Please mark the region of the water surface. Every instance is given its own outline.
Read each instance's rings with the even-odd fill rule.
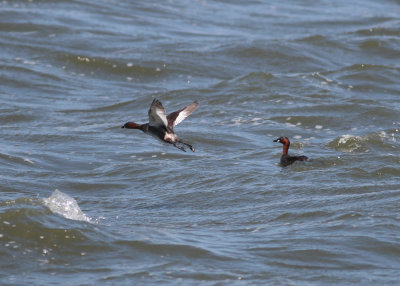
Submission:
[[[0,188],[2,196],[0,203],[0,282],[5,285],[89,285],[93,284],[126,285],[138,284],[189,285],[377,285],[397,285],[400,268],[400,183],[399,131],[400,127],[400,7],[398,1],[332,1],[270,3],[263,1],[180,1],[133,3],[114,1],[4,1],[0,3],[1,54],[0,69]],[[175,129],[181,138],[195,145],[196,152],[183,152],[136,130],[120,129],[126,121],[147,122],[147,109],[154,97],[160,99],[170,113],[198,99],[200,107]],[[279,136],[288,136],[292,141],[290,153],[309,156],[312,160],[285,168],[278,166],[282,145],[271,142]]]

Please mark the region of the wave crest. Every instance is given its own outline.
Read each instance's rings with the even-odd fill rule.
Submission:
[[[68,219],[82,221],[91,222],[91,218],[87,216],[83,213],[75,199],[67,195],[56,189],[49,198],[44,198],[43,201],[44,205],[50,209],[54,213],[59,214]]]

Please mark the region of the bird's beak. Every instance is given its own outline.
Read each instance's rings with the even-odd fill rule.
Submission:
[[[280,139],[278,138],[274,140],[272,141],[274,142],[280,142]]]

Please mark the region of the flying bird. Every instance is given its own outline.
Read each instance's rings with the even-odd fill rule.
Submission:
[[[124,124],[121,128],[135,129],[139,129],[146,133],[151,135],[167,143],[171,144],[182,151],[186,152],[184,145],[188,146],[193,153],[195,150],[192,145],[182,141],[174,131],[174,127],[180,123],[185,119],[193,112],[195,111],[199,104],[195,101],[189,105],[183,108],[171,113],[166,116],[166,111],[162,104],[158,99],[154,99],[152,103],[148,112],[149,122],[144,124],[138,124],[134,122],[128,122]]]

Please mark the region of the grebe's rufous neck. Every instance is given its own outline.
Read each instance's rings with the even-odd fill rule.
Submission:
[[[307,161],[308,159],[308,157],[304,156],[292,156],[288,155],[289,145],[290,147],[290,142],[288,138],[286,137],[280,137],[272,141],[274,142],[278,142],[283,144],[283,149],[280,161],[281,165],[285,167],[295,162],[296,161]]]
[[[199,104],[196,100],[191,104],[179,110],[166,115],[166,112],[162,104],[158,99],[154,99],[152,103],[148,112],[149,119],[149,123],[142,124],[138,124],[134,122],[127,122],[120,128],[139,129],[146,133],[154,136],[167,143],[173,144],[177,148],[181,150],[187,152],[182,145],[186,145],[194,152],[193,146],[180,140],[176,133],[172,129],[186,118],[194,111],[195,111]],[[177,143],[183,144],[179,147]]]

